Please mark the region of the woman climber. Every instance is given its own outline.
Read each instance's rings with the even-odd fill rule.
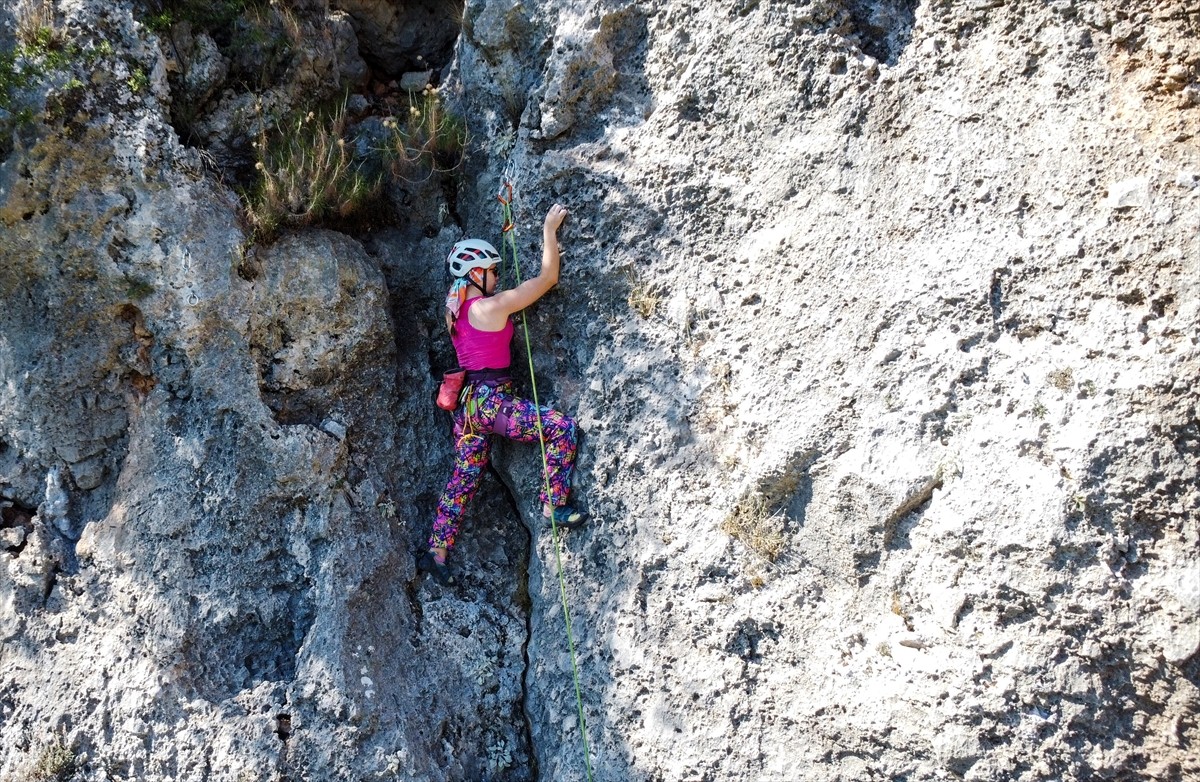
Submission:
[[[418,560],[418,568],[431,573],[441,584],[453,583],[445,558],[454,543],[465,506],[474,494],[490,456],[492,433],[521,442],[538,442],[538,407],[514,395],[510,372],[513,325],[510,316],[536,302],[558,282],[560,260],[556,234],[568,211],[557,203],[548,212],[544,222],[542,263],[539,275],[507,291],[497,292],[499,252],[485,240],[467,239],[455,244],[446,260],[455,279],[447,295],[445,317],[460,367],[468,372],[454,413],[455,461],[453,473],[439,501],[428,549]],[[567,505],[570,477],[576,453],[576,425],[572,418],[543,406],[539,409],[544,437],[549,497],[544,484],[540,497],[544,516],[560,527],[570,529],[583,523],[587,514]]]

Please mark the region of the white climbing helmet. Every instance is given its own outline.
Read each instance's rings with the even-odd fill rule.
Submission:
[[[471,270],[477,268],[486,269],[500,262],[501,256],[493,245],[480,239],[464,239],[454,245],[447,257],[447,263],[452,274],[456,277],[463,277]]]

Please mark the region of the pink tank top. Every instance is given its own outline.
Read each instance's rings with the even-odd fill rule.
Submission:
[[[456,351],[460,367],[469,370],[494,369],[505,369],[511,365],[511,340],[515,330],[511,319],[507,320],[504,327],[500,331],[492,332],[482,331],[471,325],[468,315],[470,307],[482,297],[478,297],[465,301],[456,320],[452,341]]]

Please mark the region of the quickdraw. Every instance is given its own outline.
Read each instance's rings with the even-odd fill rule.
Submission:
[[[481,434],[477,429],[476,422],[476,416],[478,412],[479,400],[476,394],[476,387],[472,384],[468,384],[464,389],[462,399],[464,414],[463,432],[459,439],[460,443],[472,438],[484,438],[487,434]]]
[[[497,195],[497,199],[502,206],[502,234],[507,234],[515,229],[515,224],[512,217],[513,187],[510,181],[506,180],[501,185]],[[508,176],[507,168],[504,176]]]

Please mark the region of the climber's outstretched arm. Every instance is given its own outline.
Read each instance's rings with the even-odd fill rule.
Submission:
[[[491,325],[500,328],[508,317],[536,302],[559,281],[560,256],[556,232],[569,212],[561,204],[555,204],[550,208],[545,219],[543,231],[543,253],[540,273],[535,277],[525,281],[513,289],[501,292],[474,304],[471,313],[473,322],[484,328]]]

